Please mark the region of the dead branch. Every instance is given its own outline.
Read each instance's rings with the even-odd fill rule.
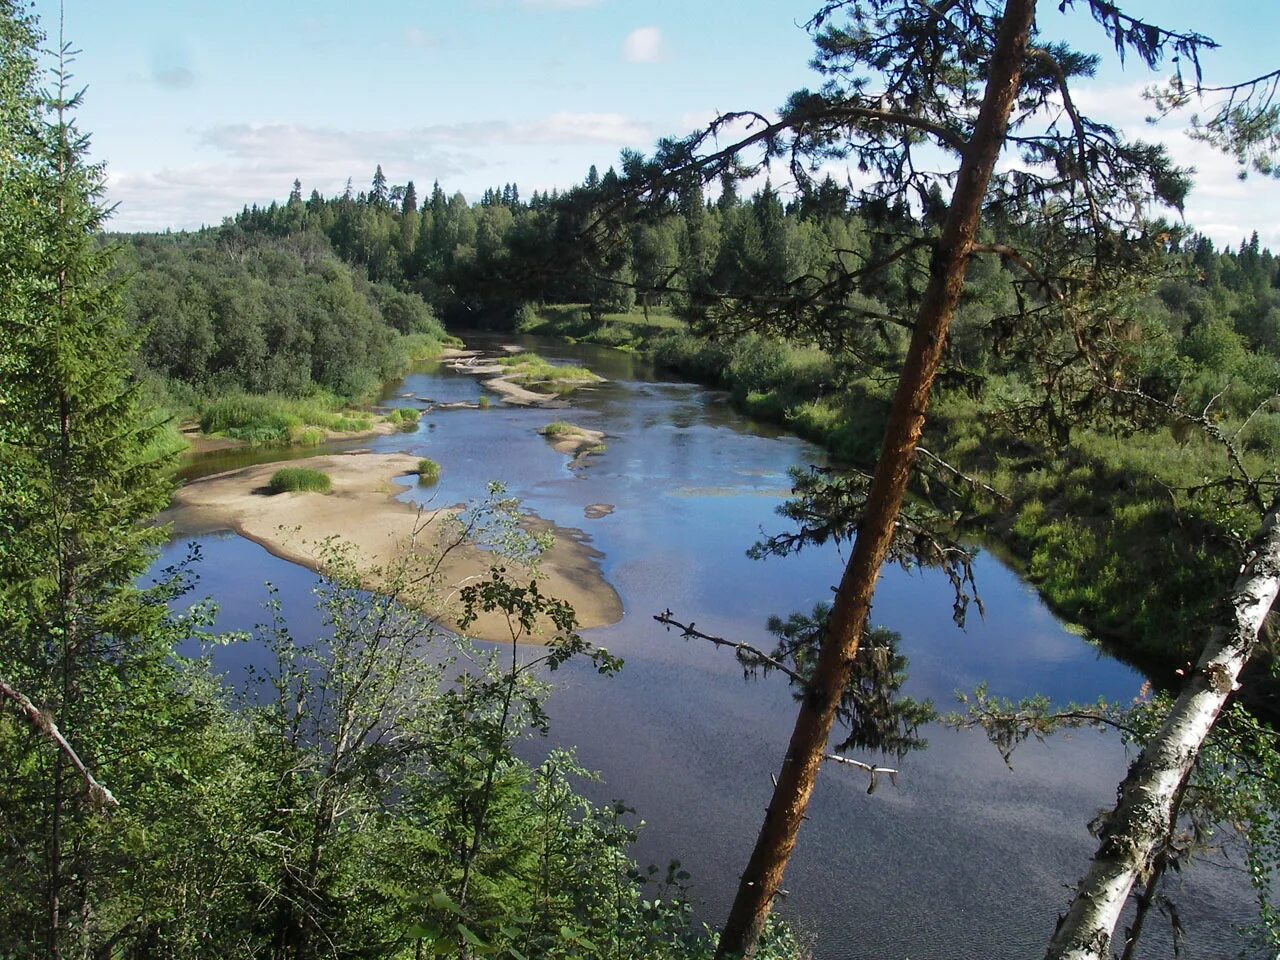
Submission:
[[[897,769],[878,766],[861,761],[828,753],[824,755],[824,759],[853,767],[868,774],[869,778],[867,794],[874,793],[877,785],[877,778],[881,775],[887,775],[892,785],[897,787],[897,777],[899,773]]]
[[[1007,505],[1013,504],[1011,498],[976,478],[964,473],[957,468],[943,460],[925,448],[918,446],[914,449],[917,454],[923,457],[932,464],[945,470],[971,488],[979,490]]]
[[[704,640],[718,647],[730,647],[740,656],[746,656],[758,660],[760,665],[768,669],[776,669],[801,686],[807,687],[808,679],[797,671],[759,649],[744,642],[737,642],[706,634],[695,629],[694,623],[684,624],[674,619],[669,609],[660,614],[654,615],[653,619],[669,629],[673,627],[680,629],[682,637],[686,639],[694,638]]]
[[[971,248],[972,252],[996,254],[1018,266],[1034,279],[1052,300],[1064,300],[1064,294],[1060,291],[1054,289],[1047,278],[1018,251],[1014,248],[1002,243],[974,244]]]
[[[90,803],[105,810],[118,807],[118,802],[109,790],[96,780],[58,728],[52,717],[37,707],[23,694],[0,678],[0,698],[9,700],[34,731],[53,742],[77,771],[84,782]]]

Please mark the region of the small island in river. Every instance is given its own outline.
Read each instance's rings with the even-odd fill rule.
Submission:
[[[271,494],[268,484],[279,463],[262,464],[204,478],[180,488],[159,521],[172,524],[175,535],[192,535],[227,529],[256,542],[275,555],[314,570],[321,569],[324,540],[332,537],[354,549],[360,569],[369,571],[369,587],[378,587],[378,571],[393,565],[410,549],[426,557],[438,549],[446,519],[461,512],[458,506],[425,511],[397,499],[397,478],[417,475],[419,460],[407,454],[359,453],[307,458],[307,466],[330,477],[331,492]],[[580,629],[603,626],[620,621],[623,607],[617,593],[601,574],[599,552],[587,545],[579,532],[561,528],[527,515],[521,523],[530,533],[552,532],[556,542],[539,560],[538,575],[545,593],[570,603],[577,611]],[[486,575],[495,555],[477,545],[467,544],[450,552],[441,572],[451,603],[435,600],[422,605],[446,626],[455,627],[457,588]],[[511,640],[504,620],[496,615],[482,615],[466,632],[475,639],[498,642]],[[519,564],[508,564],[508,569],[520,576]],[[521,639],[538,643],[538,635]]]

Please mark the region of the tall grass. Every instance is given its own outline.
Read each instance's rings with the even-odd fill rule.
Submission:
[[[269,480],[268,489],[274,494],[289,492],[307,492],[328,493],[331,488],[331,481],[329,476],[317,470],[297,467],[289,467],[275,471]]]
[[[343,409],[343,401],[333,394],[319,393],[303,398],[289,397],[276,394],[254,394],[235,392],[215,398],[198,401],[197,409],[201,430],[207,434],[220,434],[249,443],[266,444],[300,443],[313,445],[323,440],[323,430],[354,432],[367,429],[373,424],[372,414]]]

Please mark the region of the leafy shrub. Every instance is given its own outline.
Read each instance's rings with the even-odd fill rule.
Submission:
[[[438,481],[440,474],[440,467],[438,463],[428,458],[419,459],[418,466],[418,483],[425,486],[433,484]]]

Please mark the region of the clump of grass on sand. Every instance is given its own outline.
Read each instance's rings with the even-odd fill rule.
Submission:
[[[425,486],[434,484],[438,481],[440,474],[440,467],[438,463],[428,458],[419,459],[418,466],[418,483]]]
[[[585,432],[583,428],[565,421],[555,421],[541,428],[539,432],[546,437],[559,437],[574,434],[580,434]]]
[[[328,493],[331,488],[331,481],[328,475],[313,469],[292,467],[279,469],[271,476],[267,488],[274,494],[289,492],[307,492]]]

